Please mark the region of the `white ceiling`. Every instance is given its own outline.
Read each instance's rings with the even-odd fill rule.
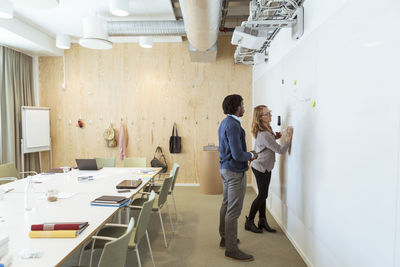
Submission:
[[[14,7],[14,18],[10,20],[0,19],[0,44],[28,52],[33,55],[61,55],[63,52],[55,47],[55,38],[56,34],[67,34],[71,36],[73,42],[77,42],[82,35],[82,26],[83,18],[96,13],[104,17],[108,20],[175,20],[173,8],[170,0],[130,0],[130,15],[126,17],[119,17],[113,16],[108,12],[109,0],[60,0],[58,7],[47,9],[43,9],[26,7],[15,0]],[[178,42],[182,40],[181,37],[170,37],[166,38],[155,38],[155,42]],[[114,42],[137,42],[137,38],[130,37],[126,38],[109,38]],[[31,2],[39,0],[28,0]],[[39,41],[38,35],[42,37]]]

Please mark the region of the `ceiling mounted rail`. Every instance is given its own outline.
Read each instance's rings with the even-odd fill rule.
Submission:
[[[292,39],[299,39],[303,33],[303,8],[301,5],[304,0],[252,0],[249,7],[250,11],[250,15],[247,21],[242,22],[241,26],[236,27],[232,37],[232,44],[238,45],[234,55],[235,63],[240,64],[253,65],[259,63],[256,61],[268,61],[268,55],[267,49],[281,28],[292,28]]]

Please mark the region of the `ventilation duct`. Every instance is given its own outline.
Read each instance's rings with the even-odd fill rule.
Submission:
[[[183,21],[174,21],[171,20],[167,21],[111,21],[107,22],[108,32],[108,36],[185,36],[186,34],[184,25]]]
[[[189,40],[189,49],[191,60],[198,62],[208,62],[216,60],[216,47],[219,30],[221,10],[221,0],[179,0],[188,40]]]
[[[188,39],[191,44],[195,48],[200,51],[206,51],[216,43],[218,35],[219,30],[221,7],[221,0],[179,0],[181,8],[187,34]]]

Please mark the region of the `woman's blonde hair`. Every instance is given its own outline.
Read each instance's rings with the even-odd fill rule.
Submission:
[[[254,108],[252,125],[251,129],[252,135],[253,133],[254,138],[257,138],[258,133],[263,131],[267,131],[273,134],[274,134],[272,129],[269,123],[266,125],[265,126],[261,119],[263,114],[262,112],[264,108],[267,108],[267,106],[263,105],[259,105]]]

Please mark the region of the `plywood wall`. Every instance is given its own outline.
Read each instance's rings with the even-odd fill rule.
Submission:
[[[112,120],[115,128],[119,129],[122,118],[127,127],[129,142],[127,149],[127,156],[146,157],[148,165],[153,156],[156,146],[160,145],[164,150],[169,166],[176,162],[182,165],[178,183],[199,183],[200,158],[203,146],[212,143],[218,144],[217,130],[220,122],[225,116],[222,111],[221,102],[226,95],[234,93],[240,94],[244,98],[246,111],[243,121],[243,126],[248,133],[247,142],[251,146],[250,126],[251,122],[251,88],[252,84],[251,67],[242,65],[234,65],[233,56],[235,47],[231,46],[229,37],[219,38],[217,61],[212,63],[194,63],[190,61],[187,42],[179,43],[156,43],[152,49],[143,49],[137,44],[114,44],[113,49],[106,51],[89,50],[74,44],[70,50],[65,50],[66,90],[60,89],[63,82],[63,57],[39,57],[40,105],[51,107],[51,135],[53,146],[53,166],[75,165],[74,158],[107,157],[114,157],[118,159],[117,166],[123,166],[118,157],[118,148],[107,148],[103,140],[103,133]],[[182,137],[183,150],[181,154],[169,154],[168,143],[174,121],[177,123],[179,133]],[[83,129],[75,127],[80,116],[86,125]],[[46,157],[42,155],[42,167],[47,168]]]

